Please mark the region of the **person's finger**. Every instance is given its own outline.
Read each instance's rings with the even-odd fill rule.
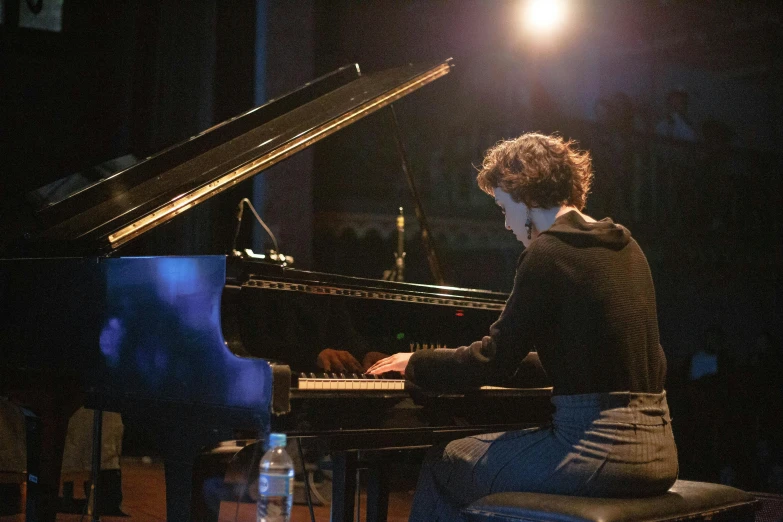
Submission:
[[[373,365],[372,365],[368,371],[376,370],[388,364],[390,358],[386,358],[377,362]]]
[[[372,365],[368,371],[367,369],[367,373],[373,374],[375,373],[384,366],[383,360]]]
[[[377,362],[388,357],[390,355],[375,351],[372,351],[365,354],[361,362],[362,366],[366,370],[373,366]]]
[[[388,372],[393,370],[394,368],[391,362],[379,364],[367,371],[366,373],[371,374],[380,374]]]
[[[347,368],[351,371],[360,371],[361,367],[356,359],[348,352],[341,352],[341,361],[344,365]]]
[[[368,371],[374,370],[384,363],[385,359],[376,362],[368,368]]]

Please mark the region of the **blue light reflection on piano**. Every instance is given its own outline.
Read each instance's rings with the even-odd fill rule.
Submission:
[[[267,419],[271,395],[271,369],[267,362],[259,359],[239,358],[228,350],[223,339],[220,322],[220,302],[225,280],[225,258],[221,256],[200,256],[196,257],[177,257],[119,258],[105,260],[107,314],[99,339],[109,389],[132,390],[132,396],[162,398],[178,401],[207,403],[220,406],[262,409],[261,416]]]
[[[99,342],[101,353],[105,359],[106,367],[115,368],[119,365],[120,346],[123,340],[124,334],[124,329],[120,319],[116,317],[110,317],[100,334]]]

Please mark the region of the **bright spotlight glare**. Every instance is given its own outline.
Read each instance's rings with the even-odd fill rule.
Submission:
[[[552,32],[563,24],[566,14],[565,4],[563,0],[528,0],[524,11],[525,21],[528,28],[533,31],[539,33]]]

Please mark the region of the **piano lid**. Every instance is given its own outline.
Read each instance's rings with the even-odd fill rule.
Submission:
[[[47,200],[38,190],[29,196],[37,203],[36,212],[42,231],[32,235],[33,242],[54,245],[60,244],[69,251],[106,254],[207,199],[264,170],[337,131],[401,98],[449,72],[452,65],[450,59],[436,65],[411,65],[362,76],[356,64],[334,71],[282,97],[228,120],[117,173],[90,182],[65,196],[57,195]]]

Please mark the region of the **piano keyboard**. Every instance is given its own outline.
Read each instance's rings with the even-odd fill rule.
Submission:
[[[361,374],[323,373],[301,373],[298,378],[298,390],[327,390],[332,391],[339,390],[350,391],[354,390],[358,391],[405,390],[405,379],[400,378]],[[494,386],[482,386],[480,390],[487,391],[512,392],[519,389]],[[400,374],[396,372],[395,376]]]
[[[328,373],[324,374],[304,373],[298,377],[298,389],[303,390],[405,390],[405,379],[381,377],[373,375]]]

